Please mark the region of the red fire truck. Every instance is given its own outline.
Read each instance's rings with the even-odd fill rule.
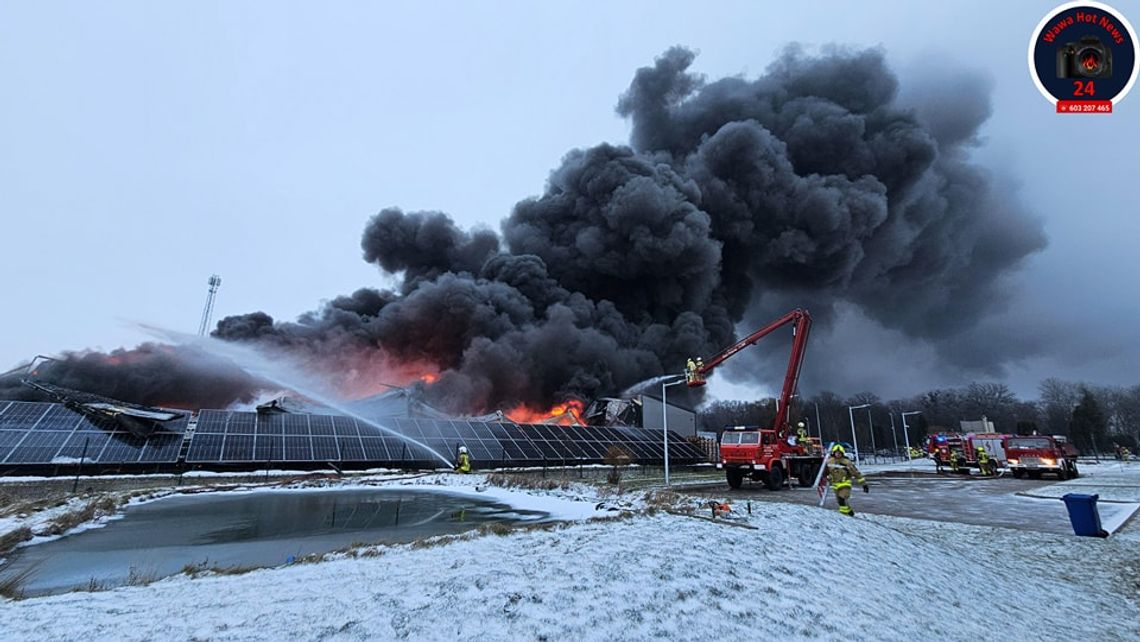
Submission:
[[[995,467],[1006,466],[1008,456],[1005,445],[1011,435],[999,433],[939,433],[929,437],[927,444],[927,451],[935,462],[948,467],[953,467],[952,457],[956,452],[958,457],[958,470],[967,471],[971,468],[980,468],[977,458],[977,447],[982,446]]]
[[[1034,479],[1040,478],[1044,472],[1055,473],[1062,480],[1079,477],[1076,460],[1080,452],[1074,446],[1062,437],[1031,435],[1029,436],[1012,436],[1007,440],[1006,449],[1009,466],[1015,478],[1021,478],[1027,475]]]
[[[741,427],[726,429],[722,435],[720,447],[720,461],[716,468],[725,470],[728,484],[733,489],[740,488],[745,477],[764,483],[768,489],[777,490],[784,487],[788,479],[796,478],[801,486],[811,486],[823,461],[823,456],[813,439],[801,444],[790,432],[790,405],[795,395],[811,323],[811,317],[807,310],[795,309],[717,354],[706,362],[699,359],[690,359],[686,372],[687,382],[690,387],[705,385],[707,374],[727,359],[777,329],[793,323],[793,344],[784,382],[777,404],[776,416],[771,428]]]

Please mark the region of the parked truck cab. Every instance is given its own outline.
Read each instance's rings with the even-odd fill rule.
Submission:
[[[762,482],[769,490],[777,490],[784,486],[785,480],[796,479],[801,486],[811,486],[823,460],[822,454],[809,454],[809,450],[818,451],[814,444],[809,445],[799,444],[790,439],[780,439],[776,430],[744,427],[734,427],[723,430],[720,445],[720,460],[716,467],[725,470],[729,486],[734,489],[740,488],[746,477]]]
[[[1009,437],[1005,449],[1009,467],[1016,478],[1029,477],[1035,479],[1040,478],[1044,472],[1054,473],[1062,480],[1079,477],[1076,460],[1079,453],[1073,445],[1056,437],[1034,435]]]

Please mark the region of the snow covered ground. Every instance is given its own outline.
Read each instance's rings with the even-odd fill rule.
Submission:
[[[1101,501],[1140,502],[1140,462],[1123,463],[1114,461],[1104,461],[1099,464],[1081,462],[1080,467],[1081,477],[1052,485],[1033,491],[1032,496],[1059,498],[1068,493],[1098,494]]]
[[[772,637],[860,640],[1076,638],[1106,640],[1140,640],[1137,618],[1140,548],[1134,523],[1119,536],[1104,540],[866,515],[851,520],[830,510],[784,504],[764,504],[734,523],[755,527],[748,529],[688,516],[660,513],[616,521],[579,521],[561,528],[476,537],[428,547],[404,545],[378,549],[379,555],[257,571],[238,576],[176,577],[145,586],[0,603],[3,640],[175,639],[256,640],[452,639],[456,638],[580,640],[623,639],[734,639]],[[482,490],[501,500],[574,518],[597,515],[600,498],[584,487],[566,491]],[[430,484],[476,494],[482,477],[434,476],[397,483]]]

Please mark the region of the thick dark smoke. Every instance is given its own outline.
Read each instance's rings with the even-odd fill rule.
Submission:
[[[264,384],[230,363],[191,347],[163,345],[148,343],[129,350],[119,349],[106,354],[97,352],[65,353],[60,359],[39,363],[34,371],[14,372],[0,378],[0,399],[39,401],[47,400],[43,394],[20,383],[23,378],[48,381],[60,386],[141,404],[187,409],[224,408],[236,402],[252,401]]]
[[[1046,242],[1039,222],[991,186],[990,178],[967,157],[989,112],[987,92],[965,87],[955,100],[972,108],[951,115],[912,95],[909,108],[898,101],[899,84],[879,50],[832,50],[813,58],[792,47],[760,79],[728,78],[710,82],[689,71],[694,53],[675,47],[637,73],[616,109],[632,123],[631,146],[602,145],[569,153],[552,175],[542,195],[519,202],[496,234],[488,230],[463,231],[445,213],[383,210],[368,222],[362,241],[364,259],[404,278],[397,292],[361,289],[293,322],[277,322],[261,312],[220,320],[214,336],[286,352],[331,373],[346,369],[371,377],[395,364],[414,364],[440,375],[426,390],[429,402],[454,411],[479,412],[521,404],[541,408],[570,395],[612,394],[640,380],[681,369],[687,356],[711,354],[732,341],[736,324],[762,323],[793,306],[809,306],[824,329],[840,306],[853,306],[885,328],[936,346],[955,346],[941,357],[954,367],[973,367],[983,354],[989,365],[1013,356],[990,344],[976,352],[956,341],[998,310],[1008,274]],[[842,354],[832,354],[833,367],[842,367]]]

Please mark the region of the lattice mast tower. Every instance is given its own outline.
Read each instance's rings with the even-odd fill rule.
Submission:
[[[206,336],[209,330],[215,301],[217,292],[221,284],[221,279],[219,275],[213,274],[208,281],[208,293],[204,309],[202,315],[198,332],[198,336]]]

